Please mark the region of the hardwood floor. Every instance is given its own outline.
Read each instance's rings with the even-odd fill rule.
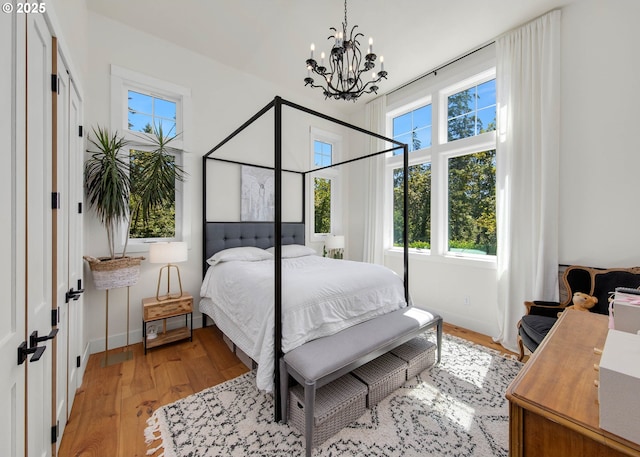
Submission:
[[[62,457],[146,457],[147,448],[143,438],[146,421],[156,408],[238,376],[248,371],[246,367],[226,346],[219,331],[214,327],[194,329],[192,342],[184,341],[149,350],[145,357],[141,343],[131,346],[134,359],[106,367],[101,367],[102,353],[91,355],[85,373],[83,383],[76,396],[69,420],[63,436],[58,455]],[[492,341],[490,337],[445,323],[444,328],[445,332],[508,354],[513,354]],[[121,348],[109,352],[118,353]]]

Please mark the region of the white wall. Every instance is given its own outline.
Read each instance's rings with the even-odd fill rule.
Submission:
[[[560,262],[567,264],[579,264],[603,267],[640,265],[640,214],[636,209],[639,195],[640,148],[638,144],[638,108],[640,104],[640,93],[637,89],[640,71],[640,61],[638,57],[640,2],[633,0],[589,0],[574,3],[563,10],[562,125],[560,175]]]
[[[300,101],[288,96],[287,89],[260,80],[195,53],[90,12],[88,16],[88,47],[89,51],[87,89],[86,126],[110,125],[110,64],[158,78],[191,90],[193,125],[188,127],[190,151],[185,155],[185,168],[189,174],[188,183],[191,189],[191,243],[188,262],[180,264],[183,288],[194,297],[196,310],[202,276],[201,169],[202,157],[205,153],[278,95],[333,116],[337,116],[320,96]],[[130,342],[141,342],[141,298],[155,295],[159,266],[143,262],[140,280],[130,291]],[[85,268],[87,288],[85,300],[89,338],[92,342],[91,352],[104,350],[105,320],[105,292],[95,290],[90,279],[90,272]],[[309,125],[294,128],[295,135],[283,135],[283,158],[285,165],[302,169],[307,165],[309,146]],[[110,291],[109,348],[124,345],[126,330],[126,288]],[[255,127],[260,131],[267,132],[268,138],[261,144],[248,145],[242,141],[230,152],[243,155],[235,160],[254,160],[264,157],[264,164],[270,164],[273,156],[273,122],[269,121],[267,127],[261,126]],[[107,255],[106,233],[87,206],[85,221],[85,254],[95,256]],[[224,202],[228,192],[218,187],[219,202],[209,199],[209,217],[215,220],[229,220],[229,208]],[[286,129],[292,122],[309,123],[308,118],[298,115],[292,116],[289,108],[283,107],[283,117]],[[331,128],[324,122],[314,121],[313,125],[325,129]],[[299,211],[285,211],[285,216],[296,217]],[[200,321],[200,314],[196,312],[196,327]],[[299,208],[299,201],[294,200],[292,205]],[[304,160],[300,161],[296,158],[301,152]]]
[[[559,262],[566,264],[576,263],[603,267],[640,265],[640,238],[637,234],[640,223],[640,213],[635,211],[635,201],[640,194],[637,177],[640,166],[637,138],[637,108],[640,104],[640,92],[636,90],[640,65],[636,47],[640,40],[640,30],[635,23],[640,15],[640,2],[633,0],[581,0],[563,8],[562,29],[561,169]],[[416,304],[439,312],[448,322],[490,335],[497,334],[496,282],[495,269],[488,265],[412,256],[410,260],[410,293]],[[362,211],[355,209],[351,239],[362,240]],[[402,273],[402,257],[388,252],[384,263],[398,272]],[[364,115],[362,111],[351,118],[351,122],[364,124]],[[365,187],[366,180],[353,176],[359,187]]]

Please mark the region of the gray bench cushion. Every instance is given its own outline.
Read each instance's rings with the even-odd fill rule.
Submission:
[[[288,366],[304,377],[308,381],[316,381],[331,373],[337,372],[351,363],[390,345],[410,333],[424,327],[439,317],[427,311],[411,307],[407,307],[372,319],[354,326],[330,336],[321,338],[308,342],[284,355],[284,360]]]

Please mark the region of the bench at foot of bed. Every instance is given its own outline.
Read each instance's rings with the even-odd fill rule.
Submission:
[[[405,343],[428,329],[437,327],[437,363],[441,360],[442,318],[430,312],[413,307],[408,307],[372,319],[341,331],[335,334],[308,342],[284,355],[280,361],[280,386],[281,408],[284,422],[287,422],[289,375],[304,387],[305,439],[306,455],[310,457],[313,444],[313,430],[316,389],[333,381],[376,358]]]

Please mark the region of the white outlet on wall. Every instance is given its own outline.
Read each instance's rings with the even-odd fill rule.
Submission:
[[[464,296],[463,300],[463,304],[466,305],[470,305],[470,297],[468,296]]]

